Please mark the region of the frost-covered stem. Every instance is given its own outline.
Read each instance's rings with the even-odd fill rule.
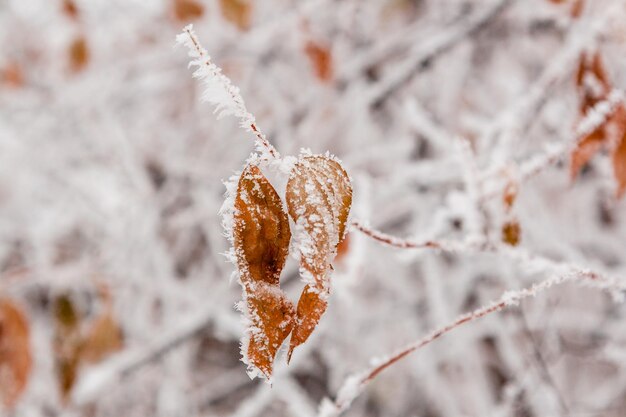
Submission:
[[[492,253],[509,259],[526,267],[530,270],[537,270],[542,271],[549,270],[564,274],[575,274],[584,279],[594,287],[610,290],[616,299],[621,299],[626,287],[626,283],[619,279],[576,264],[555,261],[539,255],[529,253],[523,250],[506,246],[498,246],[482,241],[455,241],[435,240],[416,241],[394,237],[366,226],[361,222],[356,220],[351,223],[352,227],[375,240],[387,245],[403,249],[434,249],[452,253]]]
[[[364,389],[373,379],[390,366],[455,329],[459,327],[491,314],[512,306],[518,306],[523,299],[532,297],[554,286],[569,281],[586,280],[590,277],[574,273],[563,275],[557,275],[523,289],[515,291],[508,291],[502,294],[500,298],[484,306],[459,316],[451,322],[436,329],[416,341],[381,359],[373,360],[373,366],[346,379],[339,392],[335,402],[328,401],[322,404],[320,411],[320,417],[337,416],[347,410],[352,402],[362,393]]]
[[[355,219],[351,224],[353,228],[361,232],[375,240],[390,246],[407,249],[415,249],[426,248],[443,249],[439,243],[434,241],[428,240],[422,242],[418,242],[399,238],[378,231],[367,226],[363,223]]]
[[[203,99],[217,106],[216,111],[221,114],[230,114],[239,118],[241,127],[255,134],[257,150],[262,154],[268,153],[273,159],[279,159],[280,155],[256,124],[254,116],[248,111],[237,87],[233,85],[230,79],[223,74],[221,69],[211,61],[211,57],[201,44],[194,31],[192,25],[188,25],[183,29],[183,33],[177,36],[177,41],[187,46],[190,51],[190,56],[195,59],[190,62],[190,66],[198,66],[194,76],[204,80],[206,88]]]

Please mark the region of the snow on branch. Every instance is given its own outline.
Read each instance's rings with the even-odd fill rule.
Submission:
[[[587,281],[591,276],[573,272],[565,275],[557,275],[523,289],[515,291],[506,291],[496,300],[472,311],[459,316],[449,323],[437,328],[421,338],[391,354],[381,358],[375,358],[370,361],[373,365],[366,369],[347,378],[342,385],[334,402],[326,399],[322,402],[319,412],[319,417],[333,417],[338,416],[348,409],[353,401],[362,393],[368,384],[387,368],[414,352],[422,348],[460,326],[467,324],[493,313],[498,312],[508,307],[518,306],[522,300],[533,297],[540,293],[545,291],[556,285],[571,281]],[[591,279],[600,279],[595,276]]]
[[[212,62],[211,58],[206,49],[202,46],[193,29],[193,25],[189,24],[176,38],[177,42],[189,48],[189,55],[192,59],[188,66],[197,67],[193,74],[194,78],[202,79],[205,89],[201,99],[216,106],[215,112],[218,113],[218,118],[228,115],[236,116],[240,121],[240,126],[244,129],[253,133],[256,138],[256,147],[260,154],[268,159],[279,159],[280,155],[257,126],[254,117],[247,109],[238,87],[234,86],[229,78],[222,73],[222,69]]]

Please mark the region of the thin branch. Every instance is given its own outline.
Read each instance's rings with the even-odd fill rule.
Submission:
[[[564,275],[557,275],[526,288],[516,291],[508,291],[502,294],[500,298],[484,306],[459,316],[451,322],[436,329],[414,342],[409,344],[390,355],[380,359],[370,361],[375,364],[365,370],[347,378],[341,388],[334,402],[327,400],[323,402],[320,411],[320,417],[338,416],[348,409],[350,405],[363,391],[368,384],[387,368],[409,355],[443,336],[453,330],[459,327],[477,320],[492,313],[498,312],[508,307],[517,306],[524,299],[532,297],[554,286],[570,281],[579,281],[595,280],[600,278],[584,274],[573,273]]]
[[[231,80],[223,74],[221,69],[211,61],[211,57],[201,44],[194,31],[191,24],[184,28],[182,33],[177,36],[177,41],[189,47],[189,56],[194,59],[188,65],[197,67],[194,77],[202,79],[205,85],[204,100],[216,105],[216,110],[220,117],[224,115],[233,115],[240,119],[240,126],[255,135],[257,150],[262,154],[268,153],[272,159],[279,159],[280,155],[255,123],[255,118],[247,109],[238,88],[232,84]]]

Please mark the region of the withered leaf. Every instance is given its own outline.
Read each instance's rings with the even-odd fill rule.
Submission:
[[[65,14],[70,18],[75,19],[77,19],[79,15],[79,12],[74,0],[63,0],[62,3],[62,9]]]
[[[578,173],[600,149],[605,139],[604,126],[601,126],[596,129],[584,137],[576,146],[573,150],[571,156],[571,161],[570,174],[572,179],[574,179]]]
[[[333,61],[331,52],[329,48],[319,43],[312,41],[308,41],[305,46],[305,52],[310,61],[316,75],[319,80],[325,82],[331,81],[333,77]]]
[[[221,11],[224,18],[236,26],[241,30],[247,30],[250,26],[252,14],[252,3],[248,0],[220,0]]]
[[[175,18],[180,21],[185,22],[192,20],[197,19],[203,16],[204,12],[204,7],[201,3],[196,0],[174,0],[173,9]]]
[[[0,398],[5,408],[12,408],[16,403],[26,387],[32,366],[32,357],[30,343],[30,333],[28,323],[24,314],[18,306],[8,299],[2,298],[0,302]]]
[[[54,302],[53,311],[55,321],[54,340],[55,366],[58,384],[62,400],[67,401],[76,380],[80,361],[81,337],[80,331],[81,317],[72,300],[69,295],[64,294],[57,297]]]
[[[330,288],[329,279],[332,261],[336,254],[337,246],[344,238],[349,213],[352,201],[352,188],[349,177],[340,164],[331,158],[323,155],[308,155],[300,158],[291,173],[286,190],[286,198],[289,214],[296,224],[301,266],[300,271],[306,284],[297,306],[297,319],[291,339],[288,360],[296,347],[306,341],[315,328],[326,309]]]
[[[521,237],[521,228],[519,222],[515,220],[511,220],[504,223],[502,227],[502,241],[507,244],[512,246],[516,246],[519,244]]]
[[[111,354],[121,349],[123,345],[123,338],[121,329],[110,311],[106,311],[94,321],[83,340],[81,348],[81,359],[89,363],[97,363]]]
[[[88,63],[90,59],[90,54],[87,42],[83,36],[79,36],[73,40],[69,47],[69,57],[70,67],[74,72],[78,72],[84,69]]]
[[[234,205],[233,232],[234,249],[244,295],[245,311],[250,322],[250,327],[247,331],[250,337],[242,343],[242,352],[249,367],[259,369],[267,379],[271,378],[274,358],[279,348],[292,329],[294,323],[295,313],[293,305],[279,288],[279,278],[287,257],[291,235],[288,218],[277,192],[255,164],[248,164],[240,176]]]

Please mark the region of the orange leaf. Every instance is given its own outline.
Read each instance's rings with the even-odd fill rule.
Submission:
[[[505,223],[502,227],[502,241],[507,244],[512,246],[516,246],[519,244],[521,235],[521,228],[519,222],[512,220]]]
[[[352,201],[352,188],[348,175],[338,162],[326,156],[315,155],[301,157],[292,171],[287,185],[286,196],[289,214],[296,223],[298,232],[297,238],[301,257],[300,261],[301,265],[300,272],[306,283],[297,307],[297,322],[291,338],[288,360],[296,347],[306,341],[317,325],[326,308],[330,287],[329,278],[332,261],[336,254],[337,246],[344,237],[349,213]]]
[[[203,16],[204,12],[204,6],[196,0],[174,0],[173,8],[174,14],[177,20],[184,22],[197,19]]]
[[[0,73],[0,81],[4,84],[10,87],[14,88],[18,88],[24,85],[24,75],[22,69],[17,63],[13,62],[8,64]]]
[[[81,339],[80,330],[81,318],[72,301],[68,295],[61,295],[55,299],[54,306],[55,329],[54,338],[55,367],[62,400],[66,402],[77,378],[80,359]]]
[[[69,56],[70,66],[73,72],[77,72],[83,70],[88,63],[90,58],[90,55],[86,39],[81,36],[73,40],[69,48]]]
[[[78,9],[74,1],[72,0],[63,0],[62,5],[62,9],[65,14],[69,17],[73,19],[77,19],[79,14]]]
[[[94,321],[83,341],[81,351],[81,358],[89,363],[97,363],[111,354],[121,349],[123,344],[123,338],[121,329],[112,316],[111,312],[107,311]]]
[[[582,139],[578,143],[572,152],[571,157],[571,162],[570,175],[573,180],[579,172],[600,149],[605,140],[605,135],[604,126],[600,126]]]
[[[236,26],[241,30],[247,30],[250,26],[252,14],[252,7],[250,1],[246,0],[220,0],[222,14],[224,18]]]
[[[570,13],[571,17],[575,19],[579,18],[584,10],[585,3],[584,0],[574,0]]]
[[[28,323],[24,314],[13,302],[7,299],[0,299],[0,399],[6,408],[10,408],[14,406],[26,387],[32,366],[32,358],[30,346],[30,335]]]
[[[333,76],[333,66],[332,55],[330,49],[312,41],[308,41],[305,47],[305,52],[311,63],[318,79],[324,82],[332,81]]]
[[[295,314],[293,305],[279,288],[279,278],[287,257],[291,235],[288,218],[278,194],[256,165],[248,164],[242,173],[238,183],[233,223],[233,239],[235,254],[244,295],[245,313],[250,322],[250,326],[247,330],[251,337],[242,343],[242,352],[250,370],[259,369],[267,379],[271,378],[274,358],[282,343],[292,330]]]

